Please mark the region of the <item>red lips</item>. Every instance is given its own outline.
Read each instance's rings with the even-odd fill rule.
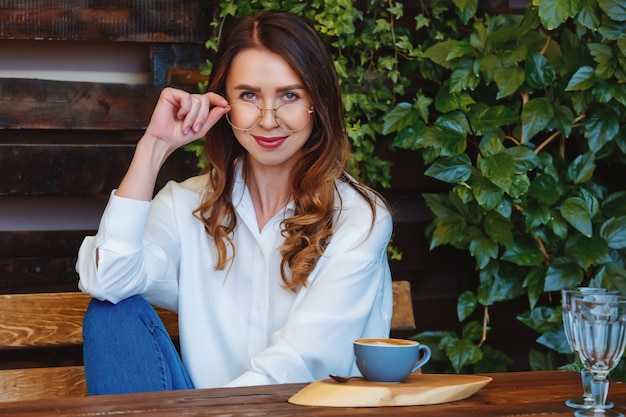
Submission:
[[[287,138],[287,136],[275,137],[271,137],[253,136],[257,143],[262,147],[268,149],[272,149],[280,146]]]

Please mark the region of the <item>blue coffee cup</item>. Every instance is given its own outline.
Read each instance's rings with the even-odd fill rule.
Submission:
[[[372,338],[368,339],[358,339],[354,341],[354,351],[357,367],[366,380],[376,382],[402,382],[412,373],[428,362],[431,357],[431,351],[429,347],[418,342],[410,340],[387,338]]]

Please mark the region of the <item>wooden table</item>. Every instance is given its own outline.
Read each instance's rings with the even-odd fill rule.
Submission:
[[[577,373],[565,371],[539,371],[490,374],[494,380],[470,398],[456,402],[424,406],[370,408],[338,408],[297,406],[287,402],[288,398],[307,384],[293,384],[238,388],[205,389],[159,393],[150,393],[17,402],[0,404],[0,415],[9,415],[13,417],[56,416],[76,417],[81,416],[232,416],[295,416],[299,417],[314,416],[431,416],[443,417],[464,416],[498,417],[515,416],[572,416],[574,411],[564,405],[564,401],[581,393],[580,377]],[[626,414],[626,384],[612,381],[610,386],[609,399],[615,403],[618,410]]]

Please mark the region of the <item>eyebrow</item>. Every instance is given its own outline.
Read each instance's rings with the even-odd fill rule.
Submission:
[[[299,84],[292,84],[290,85],[282,86],[276,89],[277,92],[289,91],[292,90],[306,90],[306,89],[303,85]],[[245,90],[255,92],[260,92],[261,90],[260,88],[245,84],[240,84],[236,86],[235,85],[234,90]]]

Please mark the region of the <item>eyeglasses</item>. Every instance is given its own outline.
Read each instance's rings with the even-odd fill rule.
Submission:
[[[238,130],[244,131],[248,131],[260,124],[265,111],[272,111],[276,124],[283,129],[292,132],[296,132],[306,127],[310,121],[311,115],[314,111],[313,105],[309,108],[300,103],[290,103],[284,104],[272,109],[263,109],[251,103],[241,102],[230,103],[230,110],[226,115],[227,120],[232,127]]]

